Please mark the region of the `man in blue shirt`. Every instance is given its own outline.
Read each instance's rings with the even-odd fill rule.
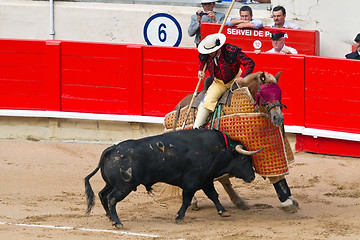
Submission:
[[[230,27],[236,26],[238,28],[251,28],[258,29],[264,26],[261,20],[255,20],[251,17],[253,17],[253,13],[251,8],[248,6],[244,6],[242,7],[241,7],[239,12],[240,14],[240,18],[232,18],[230,17],[227,19],[225,24]]]

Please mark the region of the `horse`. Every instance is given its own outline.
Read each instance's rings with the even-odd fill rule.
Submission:
[[[284,130],[284,117],[282,109],[285,105],[281,103],[281,89],[278,82],[282,72],[278,72],[275,76],[265,72],[258,72],[247,75],[239,84],[234,84],[229,93],[225,93],[227,100],[223,101],[219,100],[220,105],[230,101],[230,105],[232,104],[231,93],[239,89],[246,89],[243,93],[250,95],[248,97],[254,106],[254,110],[250,111],[258,112],[270,119],[273,125],[281,130],[285,144],[288,144]],[[293,198],[284,176],[285,173],[283,172],[275,176],[266,176],[274,186],[281,203],[280,208],[285,211],[290,212],[296,212],[299,206],[298,202]],[[223,177],[216,179],[221,183],[234,205],[239,208],[244,210],[249,209],[249,207],[245,200],[238,195],[233,188],[229,178],[231,176],[223,176]],[[178,122],[180,111],[181,110],[177,109],[175,120],[172,130],[178,130],[177,124],[182,124]],[[198,209],[196,199],[194,199],[191,208]],[[186,106],[186,99],[190,99],[189,97],[185,97],[181,102],[181,106]],[[201,98],[204,96],[204,89],[198,96]],[[286,154],[290,154],[293,158],[291,150],[289,146],[285,146],[289,149],[290,153],[286,152]],[[220,122],[219,126],[222,127],[223,123]],[[222,111],[226,111],[226,107],[224,107]],[[195,116],[195,110],[194,108],[193,117]],[[165,121],[168,115],[165,117]]]

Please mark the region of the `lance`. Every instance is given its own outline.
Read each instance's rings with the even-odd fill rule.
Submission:
[[[184,129],[188,118],[193,104],[195,98],[197,94],[197,92],[201,82],[204,79],[200,76],[199,75],[199,79],[194,92],[191,100],[189,105],[187,113],[182,126],[182,129]],[[231,11],[236,0],[232,0],[232,2],[229,7],[225,16],[225,18],[220,28],[218,33],[221,33],[224,27],[226,21]],[[203,74],[202,74],[204,77],[204,73],[207,67],[207,63],[205,63],[204,67],[202,70]]]

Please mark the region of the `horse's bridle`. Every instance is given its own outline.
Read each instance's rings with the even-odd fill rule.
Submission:
[[[267,103],[263,101],[262,100],[262,105],[265,107],[269,114],[270,112],[270,111],[272,108],[280,106],[282,111],[282,107],[285,107],[287,110],[287,106],[283,104],[279,103],[274,104],[270,107],[269,108],[269,103]]]

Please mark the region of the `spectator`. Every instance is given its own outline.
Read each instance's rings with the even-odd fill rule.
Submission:
[[[257,1],[253,0],[239,0],[236,2],[241,2],[245,4],[256,3],[271,3],[271,0],[255,0]]]
[[[349,59],[355,59],[360,60],[360,33],[359,33],[354,40],[357,44],[356,50],[353,52],[345,55],[346,58]]]
[[[195,40],[194,41],[197,47],[201,40],[200,31],[200,23],[202,22],[217,23],[221,23],[223,22],[225,18],[225,14],[223,13],[215,12],[213,11],[215,4],[216,0],[201,0],[202,8],[204,9],[199,9],[195,14],[191,16],[191,22],[188,31],[189,36],[191,37],[195,36]]]
[[[202,40],[198,47],[200,61],[198,75],[199,79],[203,79],[205,75],[203,71],[205,65],[206,65],[211,77],[214,79],[207,91],[204,100],[200,103],[194,124],[194,128],[199,128],[205,123],[209,114],[214,111],[218,100],[226,90],[230,88],[234,81],[241,82],[242,79],[253,71],[255,64],[253,60],[251,59],[236,46],[226,43],[225,45],[226,36],[221,33],[209,35]],[[240,71],[241,64],[244,68],[243,71]]]
[[[276,6],[273,10],[273,20],[274,22],[270,27],[284,28],[299,29],[301,28],[297,25],[293,23],[289,22],[285,20],[286,16],[286,11],[284,7],[280,6]]]
[[[277,30],[271,30],[271,35],[272,45],[274,47],[270,50],[266,52],[269,53],[273,53],[292,54],[298,54],[297,50],[288,46],[285,45],[285,33],[281,31]]]
[[[251,7],[247,6],[242,6],[239,11],[240,15],[240,18],[232,18],[230,17],[227,19],[225,24],[230,27],[236,26],[238,28],[251,28],[258,29],[264,26],[261,20],[255,20],[251,17],[253,17],[253,13]]]

